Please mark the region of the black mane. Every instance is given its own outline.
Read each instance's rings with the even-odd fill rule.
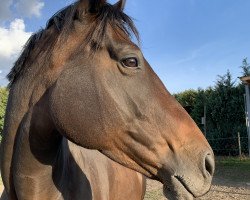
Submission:
[[[23,74],[26,67],[26,63],[29,58],[31,52],[39,41],[43,35],[46,30],[53,26],[55,26],[59,33],[64,34],[71,30],[73,20],[77,19],[78,13],[76,9],[77,5],[77,2],[68,6],[54,14],[48,21],[46,27],[33,34],[26,43],[20,56],[14,64],[14,65],[7,77],[9,81],[9,89],[17,79]],[[91,45],[93,52],[97,51],[101,46],[105,37],[108,23],[114,28],[118,28],[124,32],[128,37],[131,37],[131,32],[139,42],[139,35],[137,30],[131,18],[123,12],[107,2],[97,13],[93,14],[95,18],[96,23],[90,31],[86,40],[86,44],[93,42],[94,45]]]

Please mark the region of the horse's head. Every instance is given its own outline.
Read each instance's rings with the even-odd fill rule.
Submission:
[[[54,85],[50,90],[50,110],[54,123],[61,134],[82,147],[98,150],[112,159],[149,177],[160,180],[165,186],[165,194],[174,199],[191,199],[204,194],[209,190],[214,169],[214,160],[213,153],[207,141],[192,119],[180,105],[169,93],[143,56],[139,47],[130,40],[128,30],[132,30],[136,34],[136,30],[130,18],[123,13],[124,1],[119,1],[116,5],[111,5],[102,0],[82,0],[76,4],[72,15],[71,30],[67,30],[67,34],[61,33],[50,58],[54,61],[52,70],[57,70],[58,77]],[[62,10],[63,15],[67,17],[67,12]]]

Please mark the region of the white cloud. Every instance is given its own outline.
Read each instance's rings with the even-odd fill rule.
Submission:
[[[23,20],[21,19],[15,19],[15,20],[11,22],[9,28],[4,28],[0,27],[0,56],[3,57],[9,58],[14,56],[18,54],[29,37],[30,37],[31,33],[25,31],[25,25]]]
[[[19,13],[23,15],[21,16],[29,17],[34,16],[39,17],[41,15],[41,11],[44,6],[45,5],[43,1],[37,0],[19,0],[16,4],[16,8],[18,12],[21,12]]]
[[[37,17],[41,16],[41,11],[45,5],[44,0],[0,0],[0,25],[6,23],[6,21],[13,20],[13,18],[21,18],[30,17],[34,16]]]
[[[8,83],[7,78],[6,80],[6,76],[9,72],[11,67],[12,67],[14,61],[15,60],[11,59],[4,58],[0,56],[0,70],[1,68],[0,72],[1,70],[0,77],[0,86],[7,85]]]
[[[32,33],[25,30],[25,24],[23,19],[27,17],[38,17],[41,15],[41,11],[45,4],[43,0],[0,0],[0,85],[6,85],[8,81],[5,77],[8,73],[13,65],[13,64],[18,57],[24,45]]]
[[[19,55],[24,45],[32,33],[30,32],[26,32],[25,29],[25,25],[23,20],[21,19],[15,19],[15,20],[11,22],[9,27],[0,27],[0,72],[1,70],[0,77],[0,85],[8,83],[5,77],[9,71],[15,61]]]

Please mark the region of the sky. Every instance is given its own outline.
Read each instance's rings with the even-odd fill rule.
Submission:
[[[141,48],[145,57],[171,93],[176,93],[189,89],[206,88],[214,85],[218,75],[224,75],[229,69],[235,80],[241,75],[241,71],[240,67],[244,58],[248,57],[250,63],[250,0],[244,0],[151,0],[127,0],[125,12],[133,18],[141,36]],[[46,25],[46,21],[57,11],[73,2],[72,0],[57,0],[53,1],[45,0],[0,0],[0,85],[4,87],[7,83],[6,76],[14,62],[18,57],[23,46],[32,33],[35,32]],[[110,4],[117,1],[110,0]]]

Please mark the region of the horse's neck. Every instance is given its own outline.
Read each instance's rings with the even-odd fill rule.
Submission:
[[[21,123],[18,131],[18,135],[15,140],[16,147],[15,145],[14,159],[12,163],[13,167],[13,176],[14,178],[16,191],[26,191],[33,200],[38,198],[32,195],[35,195],[43,193],[55,195],[57,190],[52,176],[54,167],[61,161],[57,159],[61,152],[62,136],[57,132],[55,128],[48,112],[48,101],[46,92],[43,97],[33,106],[31,106],[23,119]],[[33,186],[32,188],[26,188],[29,184]],[[18,196],[27,194],[18,194]]]
[[[38,84],[38,82],[33,82],[34,78],[36,74],[31,70],[27,70],[26,74],[20,78],[12,85],[9,96],[6,115],[5,117],[5,121],[3,133],[3,137],[1,147],[1,171],[4,184],[7,192],[10,190],[12,182],[10,172],[12,162],[14,146],[18,131],[20,125],[28,111],[37,100],[41,95],[42,97],[42,91],[39,87],[43,87],[43,84]],[[33,67],[38,71],[40,67],[36,66],[30,66],[29,68]],[[35,93],[38,98],[33,98],[35,97]],[[37,84],[39,86],[37,89]]]
[[[29,100],[32,95],[32,90],[28,90],[25,88],[20,89],[17,87],[13,87],[10,92],[7,108],[7,112],[5,117],[5,121],[3,133],[3,137],[1,145],[1,173],[2,177],[7,193],[14,193],[13,188],[13,182],[10,170],[12,169],[13,152],[18,130],[20,126],[21,122],[24,118],[29,108]]]
[[[34,95],[34,91],[31,85],[28,89],[14,87],[11,91],[7,109],[7,113],[3,135],[3,140],[1,148],[2,152],[1,161],[1,170],[4,183],[8,195],[15,194],[15,190],[23,193],[18,195],[24,195],[25,190],[23,190],[19,187],[35,185],[38,179],[43,177],[44,184],[50,185],[48,183],[54,180],[47,180],[52,178],[52,166],[56,159],[59,150],[61,137],[54,129],[51,121],[41,105],[43,104],[46,99],[42,97],[42,90],[40,90],[40,98],[38,96],[39,90],[36,91],[36,95]],[[29,187],[30,190],[35,190],[43,188],[45,187],[39,187],[35,188]],[[39,102],[35,99],[40,99]],[[42,116],[38,113],[42,113]]]

